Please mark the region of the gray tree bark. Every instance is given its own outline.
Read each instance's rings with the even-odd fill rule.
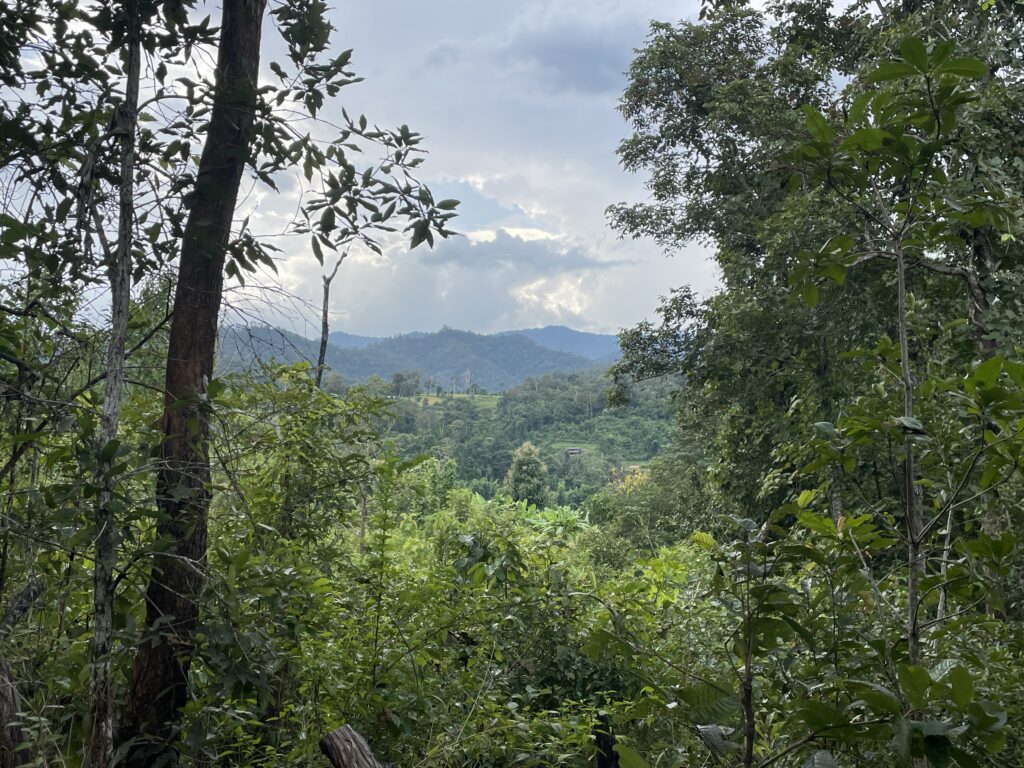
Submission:
[[[209,417],[206,405],[206,389],[213,372],[218,317],[223,295],[224,266],[243,172],[251,154],[255,133],[261,36],[266,0],[224,0],[212,108],[182,241],[166,365],[162,459],[155,489],[160,516],[155,533],[170,546],[154,555],[146,597],[146,633],[134,658],[132,685],[121,723],[120,739],[128,748],[123,767],[136,768],[178,764],[174,743],[178,735],[181,711],[188,699],[188,677],[195,644],[199,613],[198,599],[204,585],[211,472],[209,456]]]
[[[903,479],[904,505],[908,542],[908,610],[907,619],[908,655],[910,663],[916,665],[921,663],[919,610],[920,606],[920,581],[924,574],[925,564],[922,548],[923,523],[916,480],[916,464],[914,447],[911,433],[907,430],[905,446],[904,475]],[[908,418],[914,418],[914,384],[910,359],[907,298],[906,263],[902,245],[898,243],[896,252],[900,362],[904,404],[903,415]]]
[[[325,364],[326,352],[328,344],[329,330],[329,301],[331,284],[348,252],[340,255],[329,275],[322,276],[323,284],[323,294],[321,324],[321,333],[317,366],[315,376],[315,383],[318,389],[321,386]]]
[[[320,749],[335,768],[386,768],[375,757],[365,739],[349,725],[345,725],[325,735],[319,743]]]
[[[116,249],[106,254],[111,300],[111,317],[100,431],[101,454],[97,467],[96,483],[99,488],[94,515],[95,528],[94,591],[93,599],[94,627],[91,652],[89,754],[91,767],[104,768],[109,764],[113,740],[113,696],[111,682],[111,656],[113,645],[114,566],[116,562],[117,522],[110,510],[114,489],[112,443],[118,438],[125,379],[124,368],[130,305],[134,219],[134,172],[141,55],[139,11],[134,0],[127,0],[125,9],[129,25],[127,51],[127,76],[124,101],[116,108],[114,129],[120,140],[119,213]]]

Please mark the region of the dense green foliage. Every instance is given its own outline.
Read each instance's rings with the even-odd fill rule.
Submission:
[[[548,471],[541,458],[539,450],[532,443],[526,442],[515,451],[506,478],[506,490],[513,500],[525,502],[529,505],[544,507],[548,505]]]
[[[169,296],[185,277],[176,270],[213,83],[170,79],[169,65],[206,77],[194,56],[216,50],[214,30],[184,3],[98,5],[55,2],[0,7],[1,176],[11,190],[0,213],[0,255],[11,268],[0,298],[0,765],[141,764],[154,733],[129,729],[155,652],[174,662],[181,701],[155,696],[162,764],[196,766],[325,766],[316,741],[343,722],[357,727],[383,761],[426,768],[725,766],[740,768],[970,768],[1024,763],[1024,562],[1018,544],[1024,488],[1024,364],[1019,289],[1024,283],[1024,56],[1024,6],[1006,1],[918,3],[890,5],[706,4],[699,20],[656,24],[634,62],[621,106],[632,132],[619,151],[625,168],[649,176],[650,200],[610,209],[622,235],[653,238],[672,251],[701,240],[712,248],[723,284],[707,299],[668,285],[658,319],[623,333],[612,393],[598,372],[541,373],[571,357],[520,338],[441,332],[432,340],[473,373],[464,386],[425,391],[437,375],[397,339],[394,369],[356,385],[328,378],[321,389],[306,363],[227,366],[187,396],[192,409],[179,434],[167,430],[182,398],[164,396]],[[346,53],[323,60],[330,37],[321,3],[292,0],[270,10],[290,55],[269,67],[281,83],[262,88],[248,172],[273,190],[275,174],[294,166],[325,191],[305,201],[298,229],[317,255],[390,231],[397,215],[416,245],[442,235],[456,205],[413,183],[418,139],[406,126],[387,132],[342,112],[341,137],[323,144],[275,112],[275,103],[314,117],[353,77]],[[115,388],[117,335],[87,310],[98,282],[116,271],[105,237],[116,233],[134,268],[122,387]],[[139,124],[122,123],[132,44],[152,57],[155,99]],[[237,279],[270,256],[245,226],[226,244],[225,272]],[[150,607],[172,570],[186,569],[188,623]],[[500,380],[501,395],[457,394],[503,357],[527,380]],[[112,224],[126,169],[142,190],[126,226]],[[198,476],[201,514],[171,515]],[[391,159],[357,170],[360,145]],[[186,443],[190,459],[172,466],[167,447]],[[125,394],[110,436],[110,391]],[[100,749],[105,708],[113,750]],[[165,97],[182,111],[155,113]],[[170,469],[187,481],[160,486]]]
[[[991,683],[1020,674],[1019,556],[1012,554],[1020,522],[1021,382],[1019,325],[996,319],[1017,303],[1013,288],[1020,269],[1021,162],[1003,148],[1021,146],[1020,124],[1007,117],[1024,103],[1019,67],[1020,9],[1012,4],[989,4],[980,9],[954,3],[886,9],[874,17],[855,5],[835,18],[797,4],[779,4],[777,24],[748,8],[710,8],[702,24],[658,25],[634,64],[622,109],[636,131],[620,148],[625,166],[650,173],[651,203],[611,208],[613,222],[626,234],[654,236],[670,249],[701,238],[714,244],[724,290],[703,302],[682,288],[662,302],[660,324],[644,324],[622,335],[625,357],[615,370],[620,381],[683,374],[676,476],[654,478],[669,496],[686,481],[699,501],[683,526],[719,553],[700,518],[715,509],[712,528],[732,520],[748,533],[728,551],[738,625],[733,650],[741,710],[717,736],[744,766],[806,760],[808,765],[882,764],[981,765],[1007,741],[1003,722],[1019,723],[1018,703],[989,689],[965,664],[985,648],[985,666],[1007,664]],[[832,628],[798,616],[795,603],[812,597],[815,582],[826,592]],[[815,666],[780,660],[779,647],[828,650]],[[774,733],[801,721],[806,732],[772,757]],[[995,758],[1001,765],[1021,761],[1019,745]],[[763,696],[774,685],[810,696]]]
[[[527,440],[537,446],[548,471],[553,498],[557,503],[578,505],[612,479],[612,475],[649,461],[670,442],[671,424],[668,382],[653,382],[635,388],[630,404],[619,407],[608,407],[606,392],[609,380],[595,372],[555,374],[529,380],[501,395],[404,397],[392,402],[386,432],[402,456],[411,457],[422,454],[455,461],[459,481],[487,497],[493,496],[504,482],[515,450]],[[384,382],[370,383],[356,391],[371,391],[380,396],[396,396],[395,388]]]

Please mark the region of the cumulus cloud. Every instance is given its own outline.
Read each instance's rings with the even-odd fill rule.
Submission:
[[[635,258],[638,243],[617,241],[609,247],[611,259],[597,259],[578,248],[567,248],[553,240],[526,240],[498,231],[493,241],[473,243],[461,238],[441,245],[434,252],[422,246],[411,253],[396,247],[380,256],[359,252],[345,261],[333,285],[330,315],[333,329],[368,335],[388,335],[420,330],[435,330],[445,325],[484,333],[547,324],[563,324],[583,330],[610,332],[632,325],[651,311],[669,287],[685,282],[684,276],[700,273],[702,282],[713,283],[715,276],[705,254],[657,260],[638,270]],[[291,257],[280,266],[280,278],[288,290],[315,307],[319,300],[319,267],[311,256]],[[303,322],[291,323],[293,329],[312,337],[319,331],[318,317],[310,311]]]
[[[696,14],[697,0],[525,0],[515,3],[481,3],[477,0],[439,0],[430,4],[391,0],[372,3],[344,3],[331,12],[339,47],[355,47],[354,66],[366,81],[341,92],[347,109],[382,125],[406,123],[423,134],[429,154],[422,173],[436,197],[462,200],[455,228],[466,235],[409,253],[397,243],[388,243],[383,256],[355,253],[345,263],[335,283],[331,311],[335,329],[374,335],[437,329],[443,324],[482,332],[560,322],[585,330],[615,331],[652,315],[660,295],[685,282],[706,293],[717,281],[705,251],[697,246],[667,260],[651,242],[619,240],[607,227],[603,210],[614,201],[645,198],[642,180],[621,172],[614,151],[627,129],[615,109],[633,50],[644,42],[649,18],[672,20]],[[279,281],[308,304],[307,319],[288,323],[297,330],[316,333],[322,270],[301,239],[279,241],[287,257],[279,265]],[[251,222],[267,232],[279,227],[293,213],[297,195],[293,189],[282,200],[254,199],[258,214]]]
[[[455,238],[443,242],[435,249],[424,253],[420,258],[421,262],[428,265],[438,265],[443,264],[462,267],[474,270],[503,270],[516,269],[525,274],[555,274],[570,271],[593,269],[606,269],[631,263],[623,260],[604,260],[596,258],[577,246],[565,246],[558,239],[540,237],[529,239],[511,234],[503,229],[498,229],[492,239],[474,241],[466,238]]]
[[[506,204],[495,197],[484,194],[468,180],[442,180],[429,184],[435,199],[456,199],[460,201],[457,221],[455,225],[458,231],[466,233],[499,225],[524,226],[537,223],[531,215],[515,202]]]

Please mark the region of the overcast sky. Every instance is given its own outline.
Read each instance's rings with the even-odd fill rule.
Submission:
[[[331,302],[332,329],[364,334],[386,335],[448,326],[482,332],[560,323],[582,330],[613,332],[651,316],[659,296],[685,282],[705,293],[713,287],[716,273],[701,247],[667,259],[652,242],[620,241],[606,225],[604,209],[613,202],[643,199],[642,180],[620,170],[614,150],[628,128],[616,110],[634,48],[643,44],[651,18],[672,21],[695,15],[697,3],[642,0],[524,0],[497,2],[474,0],[346,0],[331,12],[337,49],[354,47],[353,68],[367,80],[342,92],[345,107],[381,125],[407,124],[424,135],[428,156],[421,175],[439,199],[453,197],[463,201],[455,228],[466,235],[440,244],[434,250],[393,248],[383,258],[355,253],[341,268]],[[319,302],[321,267],[297,242],[278,271],[285,289],[311,302]],[[318,322],[314,313],[287,323],[310,335]]]

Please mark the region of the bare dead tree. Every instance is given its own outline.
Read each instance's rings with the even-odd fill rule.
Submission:
[[[348,254],[347,250],[339,256],[331,272],[327,275],[322,275],[323,285],[323,295],[321,321],[321,331],[317,365],[315,376],[315,381],[317,388],[321,386],[325,363],[329,332],[329,301],[331,284],[337,273],[340,266]]]

